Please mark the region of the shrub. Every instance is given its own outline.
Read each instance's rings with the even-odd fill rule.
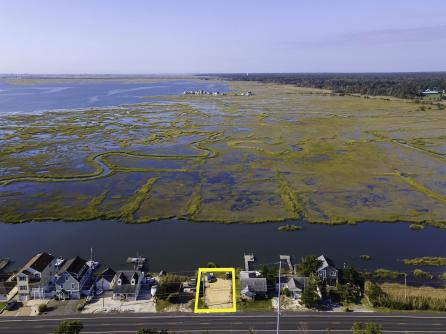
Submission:
[[[363,254],[365,255],[360,255],[360,259],[364,261],[369,261],[371,260],[371,256],[367,255]]]
[[[166,300],[171,295],[169,294],[177,293],[180,291],[181,285],[186,279],[185,277],[177,275],[169,274],[160,278],[157,290],[155,296],[159,299]]]
[[[303,228],[302,226],[294,225],[283,225],[278,227],[278,230],[284,232],[297,231],[302,229]]]
[[[424,279],[431,280],[433,277],[433,275],[428,272],[424,271],[420,269],[416,269],[413,271],[413,275],[418,278],[422,278]]]
[[[47,311],[48,309],[46,304],[41,304],[39,305],[38,306],[38,313],[41,314]]]
[[[380,278],[390,278],[394,279],[399,278],[399,277],[404,275],[404,273],[395,271],[387,270],[389,269],[383,269],[381,268],[374,271],[374,276]]]
[[[66,320],[68,321],[63,321],[58,325],[54,331],[54,334],[79,334],[83,328],[82,322],[78,321],[70,321]]]
[[[421,258],[402,259],[403,263],[407,265],[422,266],[442,266],[446,265],[446,257],[419,257]]]
[[[356,334],[379,334],[383,333],[382,329],[380,324],[370,322],[366,324],[357,322],[353,324],[352,329],[353,333]]]
[[[137,334],[168,334],[167,330],[148,329],[141,329],[137,331]]]

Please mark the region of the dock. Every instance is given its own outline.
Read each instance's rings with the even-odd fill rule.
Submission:
[[[3,258],[5,259],[0,259],[0,272],[10,264],[10,260],[7,258]]]
[[[140,256],[136,257],[128,257],[127,262],[128,263],[134,264],[134,269],[137,270],[141,271],[142,270],[147,259]]]

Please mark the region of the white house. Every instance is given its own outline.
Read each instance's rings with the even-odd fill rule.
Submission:
[[[20,301],[25,301],[31,299],[44,299],[53,297],[54,293],[54,282],[56,270],[55,264],[56,260],[53,256],[45,252],[37,254],[32,258],[21,268],[17,274],[12,276],[9,280],[17,282],[18,296]]]

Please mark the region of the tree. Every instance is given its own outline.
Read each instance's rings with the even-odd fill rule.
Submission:
[[[157,290],[155,295],[158,299],[162,299],[164,300],[168,298],[170,294],[175,293],[180,291],[181,285],[185,280],[185,277],[177,275],[167,274],[169,275],[164,276],[160,278]]]
[[[208,262],[207,265],[208,268],[217,268],[217,267],[216,263],[212,262]]]
[[[383,333],[382,328],[380,324],[370,322],[366,324],[357,322],[353,324],[352,329],[353,333],[356,334],[381,334]]]
[[[264,267],[263,265],[261,272],[263,277],[265,277],[267,282],[267,286],[271,286],[275,285],[276,275],[276,270],[273,268],[269,267],[265,265]]]
[[[298,271],[301,275],[306,276],[310,276],[310,274],[315,273],[316,273],[319,268],[322,264],[322,261],[318,260],[316,256],[312,255],[310,255],[302,258],[301,263],[298,264]]]
[[[54,331],[54,334],[79,334],[83,328],[82,322],[78,321],[70,321],[66,320],[68,321],[63,321],[58,325]]]
[[[318,292],[318,285],[319,281],[316,275],[314,274],[310,274],[309,278],[305,286],[301,299],[305,306],[309,308],[313,308],[317,307],[320,301],[320,296]]]
[[[346,266],[342,271],[341,283],[344,284],[348,283],[362,287],[363,287],[364,281],[363,277],[361,277],[360,273],[350,266]]]
[[[380,306],[382,297],[385,297],[385,293],[383,291],[377,284],[371,282],[367,284],[366,289],[366,294],[369,299],[370,303],[374,306]]]
[[[361,295],[359,287],[350,283],[347,283],[343,285],[338,283],[336,287],[336,293],[339,298],[342,302],[347,304],[350,303],[354,302],[358,302],[359,299]]]

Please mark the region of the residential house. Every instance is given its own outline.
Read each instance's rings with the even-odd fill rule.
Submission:
[[[132,270],[127,271],[118,271],[115,276],[112,283],[113,293],[113,299],[137,300],[141,287],[142,282],[144,277],[144,273],[140,271]]]
[[[317,273],[319,277],[322,281],[324,281],[329,285],[334,286],[337,284],[338,280],[338,276],[339,272],[336,268],[334,262],[330,259],[324,255],[320,255],[317,259],[321,262],[321,266],[318,268]]]
[[[240,271],[240,288],[241,292],[240,293],[242,298],[252,300],[252,299],[266,297],[268,292],[267,281],[265,277],[261,277],[260,273],[256,271]]]
[[[31,299],[39,299],[52,298],[54,295],[54,277],[56,273],[56,261],[55,257],[45,252],[37,254],[32,258],[21,268],[17,274],[13,275],[10,279],[11,280],[17,281],[18,297],[19,301],[25,301]]]
[[[95,283],[96,290],[100,290],[107,291],[112,289],[112,283],[116,273],[113,269],[109,268],[107,268],[99,274]]]
[[[307,282],[308,278],[306,277],[292,277],[288,278],[287,282],[284,283],[283,288],[287,288],[290,294],[290,298],[297,300],[301,299],[303,291]]]
[[[12,299],[17,292],[16,282],[12,281],[4,281],[0,282],[0,302],[6,302]]]
[[[92,271],[85,260],[77,256],[69,260],[64,263],[57,274],[56,287],[56,295],[61,299],[79,299],[83,295],[88,295],[91,287],[90,282]]]

